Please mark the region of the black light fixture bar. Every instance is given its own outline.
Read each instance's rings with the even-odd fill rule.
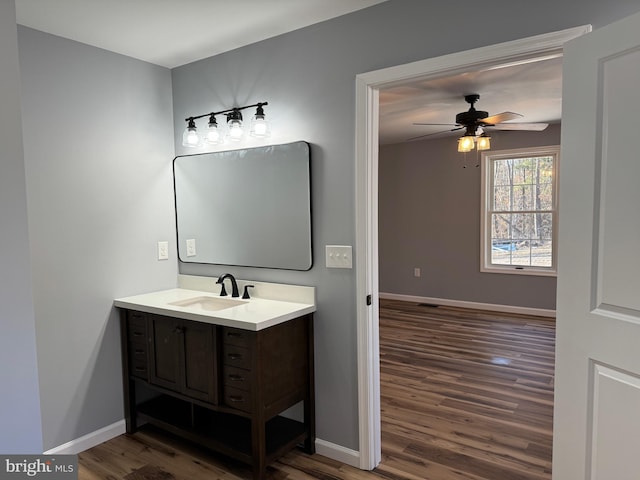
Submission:
[[[259,102],[251,105],[242,106],[206,113],[185,118],[187,126],[183,134],[183,146],[190,147],[198,147],[203,145],[203,141],[209,144],[216,145],[224,143],[226,140],[235,141],[240,141],[244,136],[243,117],[241,111],[250,108],[256,108],[256,112],[251,121],[251,128],[249,132],[250,137],[264,138],[270,136],[270,129],[269,124],[265,119],[263,107],[269,104],[266,102]],[[209,117],[208,127],[203,138],[197,131],[197,127],[195,121],[204,117]],[[216,115],[226,115],[226,134],[220,129],[216,120]]]
[[[246,109],[255,107],[260,108],[264,106],[268,105],[268,102],[261,102],[254,104],[240,107],[236,107],[228,109],[215,112],[212,112],[195,116],[190,116],[184,120],[188,122],[196,120],[202,118],[208,117],[236,112]]]

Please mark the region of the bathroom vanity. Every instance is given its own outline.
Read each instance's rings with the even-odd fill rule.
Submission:
[[[251,465],[254,479],[264,479],[266,465],[298,444],[313,454],[315,438],[313,372],[313,293],[301,303],[264,298],[232,299],[209,292],[180,288],[115,300],[115,306],[120,307],[126,427],[128,433],[134,433],[142,423],[149,423]],[[280,414],[301,401],[303,405],[302,419],[293,419]],[[268,285],[263,291],[270,292]]]

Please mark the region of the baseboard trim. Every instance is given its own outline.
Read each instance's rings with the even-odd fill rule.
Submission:
[[[62,454],[77,454],[125,433],[126,429],[124,420],[122,420],[78,438],[59,446],[43,452],[45,455]],[[315,440],[316,453],[356,468],[360,468],[360,452],[320,439]]]
[[[382,299],[389,299],[412,302],[425,303],[448,306],[501,312],[510,313],[532,315],[547,317],[556,317],[556,310],[496,304],[483,303],[467,301],[444,299],[432,297],[427,297],[388,293],[380,293],[379,296]]]
[[[125,433],[126,430],[125,421],[121,420],[112,424],[90,433],[59,446],[43,452],[47,455],[56,454],[77,454]]]
[[[316,439],[315,444],[317,454],[324,456],[356,468],[360,468],[360,452],[320,439]]]

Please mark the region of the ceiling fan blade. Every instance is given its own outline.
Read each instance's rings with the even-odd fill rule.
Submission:
[[[414,137],[409,138],[404,141],[411,141],[427,137],[441,134],[459,130],[465,127],[458,127],[453,129],[431,133],[421,135]]]
[[[455,126],[459,124],[443,123],[413,123],[413,125],[424,126]]]
[[[523,117],[523,115],[512,112],[503,112],[501,113],[487,117],[483,119],[479,120],[479,123],[489,124],[493,125],[512,120]]]
[[[492,127],[492,129],[503,130],[510,130],[533,131],[543,131],[548,127],[549,123],[501,123]]]

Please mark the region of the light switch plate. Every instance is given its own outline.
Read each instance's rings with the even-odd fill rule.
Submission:
[[[330,245],[326,245],[326,268],[341,268],[352,269],[352,246]]]
[[[158,260],[167,260],[169,257],[168,248],[168,241],[158,241],[157,248],[157,256]]]

